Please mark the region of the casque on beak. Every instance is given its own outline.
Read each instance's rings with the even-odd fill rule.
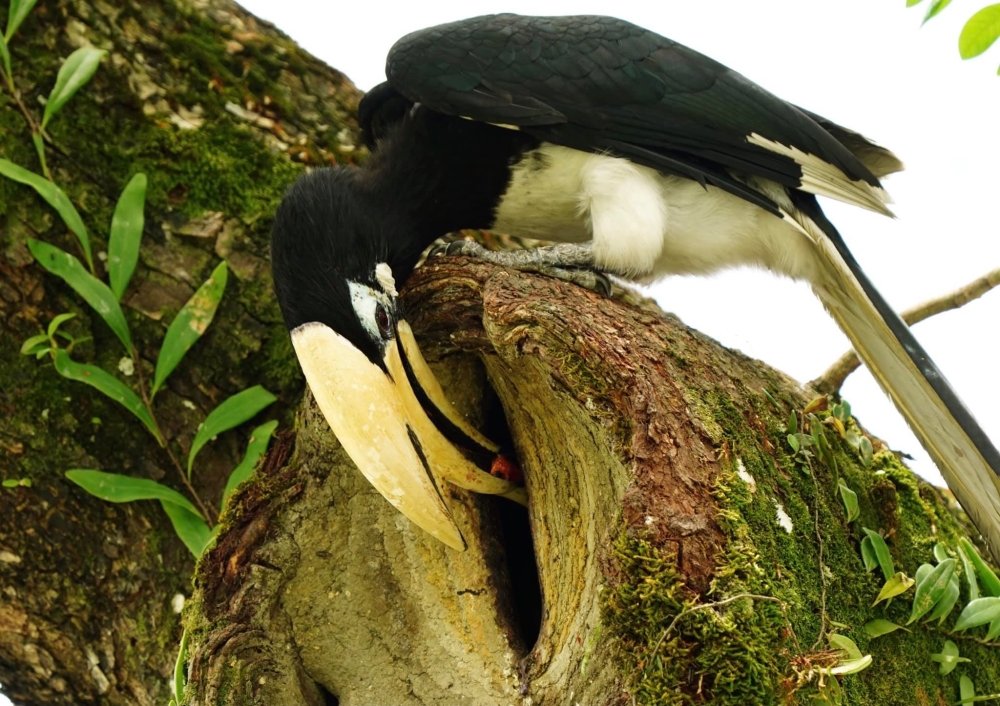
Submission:
[[[383,359],[384,371],[344,337],[322,323],[306,323],[293,330],[291,337],[300,365],[321,412],[355,464],[380,493],[411,521],[453,549],[465,550],[465,542],[449,508],[442,482],[446,479],[459,486],[476,492],[502,495],[526,505],[525,490],[479,469],[449,440],[428,415],[428,411],[465,447],[496,454],[499,447],[468,424],[448,401],[421,354],[408,324],[399,320],[395,338],[387,342]]]

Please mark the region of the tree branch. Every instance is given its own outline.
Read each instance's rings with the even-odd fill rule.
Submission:
[[[1000,267],[950,293],[923,303],[902,313],[901,318],[910,326],[940,313],[957,309],[978,298],[1000,284]],[[809,387],[822,394],[833,394],[839,391],[847,377],[860,366],[860,362],[854,350],[850,350],[843,355],[821,375],[809,383]]]

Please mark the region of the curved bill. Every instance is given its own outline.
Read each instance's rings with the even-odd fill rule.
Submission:
[[[410,413],[397,382],[400,376],[390,377],[342,336],[323,324],[309,322],[291,332],[293,345],[306,379],[319,407],[334,433],[358,468],[384,497],[414,523],[448,546],[458,550],[465,550],[465,543],[442,495],[430,459],[438,457],[436,451],[428,455],[419,436],[421,426],[411,424]],[[386,351],[387,369],[401,368],[397,346],[391,342]],[[404,374],[402,378],[408,395],[413,396]]]

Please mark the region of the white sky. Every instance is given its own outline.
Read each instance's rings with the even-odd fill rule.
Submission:
[[[426,26],[492,12],[535,14],[614,14],[682,42],[734,68],[781,97],[859,131],[893,149],[907,165],[907,171],[886,180],[899,218],[894,221],[838,204],[825,203],[826,210],[871,278],[894,307],[903,309],[964,284],[1000,265],[1000,187],[995,173],[1000,162],[1000,77],[996,77],[1000,49],[968,63],[957,58],[957,37],[964,20],[987,1],[955,0],[944,13],[920,30],[924,5],[906,11],[903,0],[840,0],[836,3],[795,0],[733,0],[641,1],[469,0],[441,2],[386,3],[315,0],[243,0],[244,7],[277,25],[310,52],[346,74],[363,90],[383,80],[384,55],[397,37]],[[651,289],[660,304],[696,328],[803,381],[814,378],[849,346],[806,286],[750,270],[723,273],[709,278],[676,278]],[[996,373],[1000,292],[992,292],[981,300],[918,325],[915,332],[988,433],[1000,444],[1000,376]],[[914,468],[927,479],[942,483],[939,473],[866,371],[852,374],[843,391],[859,419],[892,446],[915,455]]]

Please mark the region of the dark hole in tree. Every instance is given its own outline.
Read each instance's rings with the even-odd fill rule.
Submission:
[[[323,702],[324,706],[339,706],[339,698],[325,688],[320,684],[316,684],[323,698]]]
[[[513,633],[515,649],[520,648],[523,657],[531,650],[540,633],[543,605],[537,564],[534,550],[528,509],[507,499],[491,496],[481,496],[485,505],[483,516],[489,527],[487,534],[496,540],[495,550],[486,553],[497,582],[500,613],[507,617]],[[491,389],[486,398],[485,433],[501,445],[502,453],[513,461],[518,462],[501,404]]]

